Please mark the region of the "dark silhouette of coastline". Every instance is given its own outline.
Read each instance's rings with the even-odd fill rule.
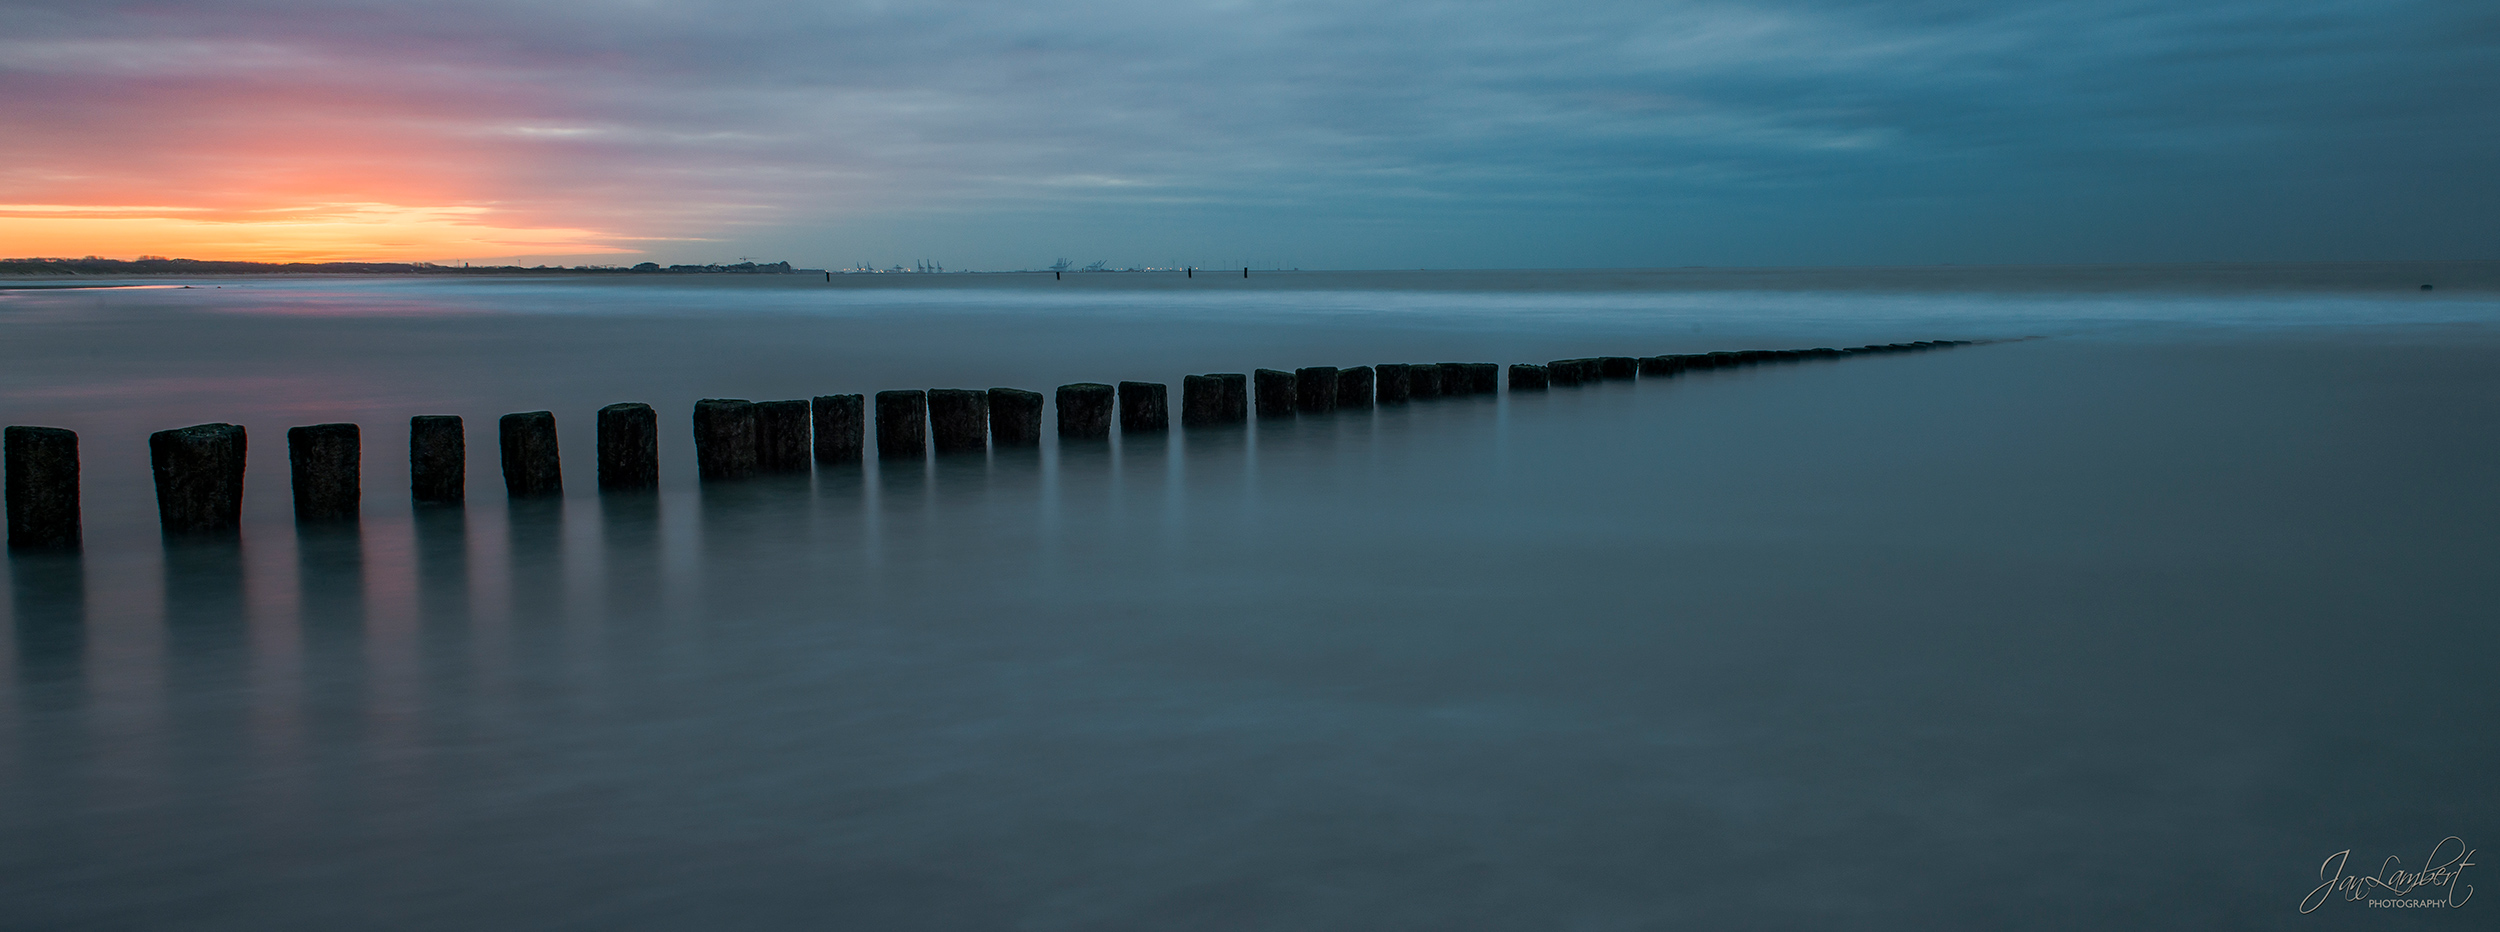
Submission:
[[[473,266],[462,264],[366,262],[276,263],[155,258],[124,260],[90,257],[79,259],[49,258],[0,258],[0,275],[97,276],[236,274],[300,274],[311,273],[412,275],[609,274],[787,274],[802,270],[794,269],[790,262],[689,265],[661,266],[650,261],[633,266]]]

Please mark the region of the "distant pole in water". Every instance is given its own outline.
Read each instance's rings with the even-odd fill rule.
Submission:
[[[1045,399],[1041,393],[1025,390],[1000,387],[989,389],[988,396],[990,440],[992,448],[1037,447],[1041,439],[1041,415]]]
[[[8,547],[13,550],[51,549],[78,550],[82,543],[77,435],[69,430],[45,427],[12,426],[5,428],[0,470],[5,472],[5,502],[8,530]]]
[[[824,273],[825,275],[825,280],[828,284],[831,280],[831,274],[829,270]]]
[[[692,416],[699,479],[706,482],[744,479],[752,475],[757,469],[757,427],[756,404],[744,399],[702,399],[695,404]]]
[[[297,522],[352,521],[358,518],[360,499],[360,428],[353,423],[333,423],[290,428],[287,435],[294,509]]]
[[[1057,270],[1054,270],[1054,281],[1061,280],[1061,272]]]
[[[927,455],[927,409],[925,392],[918,390],[891,390],[878,392],[875,398],[877,440],[881,460],[924,459]]]
[[[561,495],[562,485],[555,419],[550,411],[507,414],[500,419],[499,426],[502,466],[509,498]]]
[[[239,529],[247,439],[244,427],[226,423],[213,423],[156,432],[150,436],[151,466],[156,488],[162,531],[169,536],[208,533],[233,533]]]
[[[462,419],[458,416],[438,415],[419,415],[410,419],[410,467],[412,500],[419,504],[462,504],[465,500],[465,439]]]
[[[1194,268],[1185,268],[1185,278],[1194,278]]]
[[[937,454],[976,454],[986,452],[989,427],[989,393],[979,390],[957,389],[931,389],[927,394],[932,443]]]
[[[1246,266],[1243,270],[1243,277],[1246,279],[1250,277],[1249,273],[1250,269]]]
[[[1111,414],[1114,402],[1114,386],[1101,383],[1072,383],[1058,387],[1056,394],[1058,429],[1062,440],[1103,440],[1109,438]]]
[[[1297,405],[1302,413],[1319,413],[1335,410],[1339,387],[1338,382],[1338,370],[1334,367],[1306,367],[1295,370]]]
[[[1117,391],[1123,433],[1129,434],[1168,431],[1169,425],[1167,385],[1160,383],[1125,381],[1118,383]]]
[[[653,491],[658,485],[657,414],[650,405],[641,403],[617,403],[600,408],[596,415],[598,487],[603,492]]]
[[[863,459],[865,428],[864,398],[857,393],[813,397],[812,402],[814,458],[821,465],[859,465]]]
[[[756,402],[756,468],[758,472],[771,473],[806,472],[810,467],[810,402],[804,399]]]

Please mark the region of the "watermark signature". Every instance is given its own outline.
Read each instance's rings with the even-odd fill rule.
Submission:
[[[2391,855],[2382,861],[2377,873],[2366,875],[2346,873],[2351,854],[2350,848],[2328,856],[2319,868],[2320,884],[2301,901],[2299,911],[2306,915],[2333,899],[2364,902],[2371,908],[2460,908],[2471,899],[2474,887],[2460,883],[2464,869],[2474,865],[2476,850],[2467,848],[2460,837],[2449,836],[2436,844],[2418,871],[2405,870],[2401,857]]]

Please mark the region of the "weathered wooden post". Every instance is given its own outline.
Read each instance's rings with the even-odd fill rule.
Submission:
[[[0,471],[4,471],[9,548],[13,550],[75,550],[82,546],[80,475],[76,433],[65,429],[29,426],[8,426],[0,436]]]
[[[1475,394],[1498,394],[1501,387],[1501,366],[1495,363],[1468,363],[1465,367],[1470,383],[1471,392]]]
[[[224,422],[156,432],[149,437],[152,468],[163,532],[170,535],[235,532],[239,527],[247,440],[245,428]]]
[[[1635,378],[1638,370],[1638,361],[1631,357],[1599,357],[1600,378],[1618,380]]]
[[[1114,386],[1101,383],[1070,383],[1056,389],[1058,431],[1062,440],[1103,440],[1109,438],[1114,398]]]
[[[598,460],[598,488],[605,493],[656,490],[658,482],[657,418],[655,409],[644,403],[617,403],[600,408],[596,417]]]
[[[803,399],[756,402],[755,407],[756,471],[762,473],[808,472],[810,459],[810,402]]]
[[[878,392],[875,397],[877,443],[881,460],[921,459],[927,457],[927,413],[925,392],[918,390],[889,390]]]
[[[754,402],[743,399],[701,399],[693,407],[692,421],[699,479],[706,482],[744,479],[754,474],[757,467],[757,428]]]
[[[1410,366],[1406,364],[1380,364],[1373,367],[1375,371],[1375,391],[1376,403],[1380,405],[1403,404],[1410,398]]]
[[[1549,388],[1549,370],[1545,366],[1530,364],[1514,364],[1509,367],[1509,388],[1511,392],[1528,391],[1543,391]]]
[[[465,438],[463,422],[459,416],[439,415],[421,415],[410,418],[410,449],[411,500],[420,505],[457,505],[465,502]]]
[[[990,441],[994,448],[1028,447],[1039,446],[1041,439],[1041,419],[1045,397],[1038,392],[1001,387],[990,389],[988,394]]]
[[[293,502],[297,522],[353,521],[360,516],[360,428],[353,423],[333,423],[290,428],[287,434]]]
[[[1367,365],[1342,369],[1338,371],[1336,406],[1341,409],[1354,408],[1368,409],[1374,406],[1374,370]]]
[[[1257,416],[1262,418],[1291,417],[1297,408],[1297,380],[1294,373],[1262,368],[1254,371]]]
[[[1297,408],[1304,413],[1323,413],[1335,410],[1338,387],[1337,382],[1338,370],[1334,367],[1304,367],[1296,370],[1295,375],[1297,390]]]
[[[1167,386],[1161,383],[1123,381],[1118,384],[1118,398],[1121,415],[1121,426],[1124,434],[1159,432],[1169,430]]]
[[[1442,396],[1442,368],[1437,364],[1413,364],[1408,366],[1409,397],[1417,399],[1430,398]]]
[[[1197,427],[1215,425],[1223,422],[1222,412],[1224,387],[1221,379],[1213,375],[1187,375],[1183,377],[1182,423],[1184,427]]]
[[[829,466],[860,464],[863,458],[865,427],[864,400],[860,394],[838,394],[812,398],[814,453],[817,463]]]
[[[502,467],[509,497],[518,498],[561,495],[562,485],[555,419],[550,411],[505,414],[499,421]]]
[[[1443,396],[1464,396],[1473,394],[1473,383],[1467,372],[1467,364],[1446,362],[1438,365],[1439,383],[1439,393]]]
[[[1682,369],[1680,358],[1671,354],[1639,358],[1638,374],[1644,378],[1672,376]]]
[[[932,443],[936,454],[986,453],[989,426],[988,395],[985,391],[960,389],[932,389],[926,393]]]
[[[1550,361],[1546,366],[1549,376],[1550,384],[1554,386],[1572,386],[1580,383],[1580,371],[1574,359],[1559,359]]]
[[[1220,420],[1226,423],[1243,423],[1248,420],[1249,405],[1248,376],[1241,373],[1219,373],[1211,375],[1222,384]]]

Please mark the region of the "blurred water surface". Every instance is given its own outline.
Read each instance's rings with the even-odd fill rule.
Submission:
[[[2500,303],[2489,292],[1676,290],[1577,278],[1273,283],[1261,287],[817,286],[805,281],[198,280],[178,289],[0,291],[0,421],[78,429],[86,471],[83,557],[12,556],[0,668],[0,927],[262,929],[1918,928],[2357,927],[2380,912],[2354,902],[2296,913],[2328,854],[2421,860],[2441,837],[2500,838],[2493,558],[2500,557]],[[1194,372],[2034,336],[2047,339],[1611,383],[697,488],[687,419],[694,399],[1149,379]],[[252,431],[245,529],[235,543],[166,545],[155,534],[145,433],[219,419]],[[339,419],[365,425],[364,520],[350,529],[293,526],[283,429]],[[661,409],[663,490],[602,498],[591,475],[592,411],[620,400]],[[407,503],[406,419],[417,413],[468,418],[470,504],[422,511]],[[569,495],[507,504],[493,457],[496,415],[556,412]],[[2401,917],[2433,928],[2483,926],[2476,903]]]

